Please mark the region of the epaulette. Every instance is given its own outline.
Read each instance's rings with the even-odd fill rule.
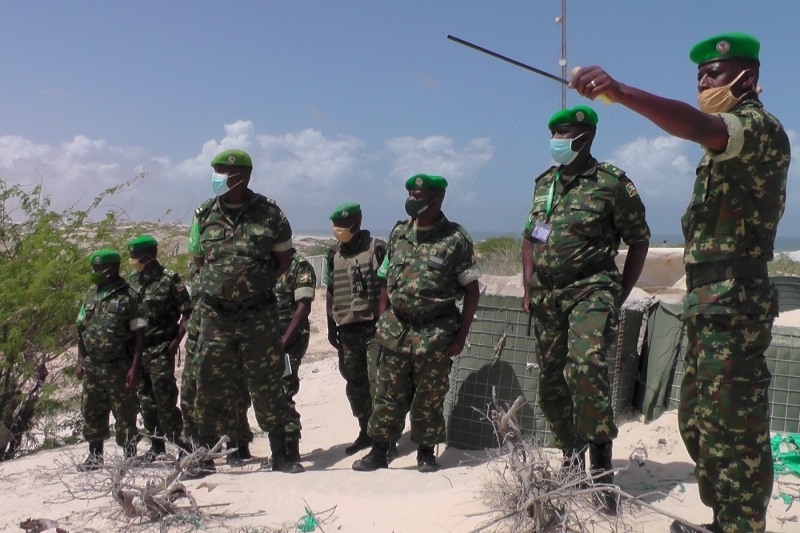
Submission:
[[[458,232],[462,234],[468,241],[472,242],[472,238],[471,237],[465,228],[458,223],[456,222],[450,221],[450,225],[455,228],[456,228]]]
[[[308,259],[303,256],[297,253],[296,252],[293,256],[293,260],[300,264],[304,263],[308,263]]]
[[[195,215],[198,220],[203,220],[208,212],[211,208],[216,200],[216,198],[210,198],[201,204],[195,211]]]
[[[598,168],[603,171],[617,178],[617,179],[621,179],[625,175],[625,171],[611,164],[606,162],[598,163]]]
[[[549,174],[555,169],[558,167],[553,166],[549,167],[549,168],[534,179],[534,183],[536,183],[542,178]]]
[[[411,218],[407,220],[403,220],[397,221],[390,232],[390,238],[393,233],[394,233],[396,229],[403,225],[404,225],[408,226],[411,222]],[[404,229],[407,231],[408,227]]]
[[[180,275],[176,272],[166,268],[164,270],[164,275],[168,276],[173,282],[178,283],[182,282],[182,279]]]

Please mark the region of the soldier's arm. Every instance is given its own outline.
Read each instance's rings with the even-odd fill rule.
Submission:
[[[622,275],[622,302],[625,302],[635,285],[643,269],[649,248],[649,241],[639,241],[629,245]]]
[[[530,303],[528,289],[528,284],[535,271],[535,265],[533,255],[533,243],[528,238],[524,238],[522,242],[522,258],[523,280],[522,278],[524,292],[523,303],[523,308],[526,313],[530,314]]]
[[[472,323],[477,309],[480,296],[478,280],[473,280],[463,287],[465,291],[463,311],[463,315],[459,329],[450,345],[444,353],[447,356],[457,356],[462,352]]]
[[[705,113],[686,103],[658,96],[618,82],[597,65],[580,69],[570,81],[569,86],[576,89],[578,93],[592,100],[602,94],[614,102],[619,103],[650,120],[663,130],[675,136],[698,143],[703,146],[718,152],[724,152],[728,144],[728,130],[724,121],[718,115]]]
[[[178,329],[176,335],[171,342],[168,348],[169,356],[175,356],[179,348],[181,342],[186,333],[185,324],[192,312],[192,302],[187,288],[179,276],[175,274],[172,281],[173,281],[171,288],[173,301],[175,302],[176,307],[180,314]]]
[[[283,251],[277,251],[273,250],[272,257],[275,264],[273,273],[276,280],[285,274],[291,265],[291,258],[292,254],[291,250],[288,249]]]
[[[78,359],[76,369],[76,377],[78,380],[82,380],[83,374],[82,362],[86,355],[86,350],[83,337],[83,333],[86,327],[80,324],[77,329],[78,333]]]
[[[340,342],[339,342],[337,325],[333,317],[333,292],[332,285],[328,285],[326,292],[326,308],[327,330],[327,337],[330,344],[338,351],[340,348]]]
[[[294,278],[294,297],[296,306],[292,318],[287,329],[282,338],[283,347],[285,348],[289,346],[301,328],[307,321],[311,311],[311,304],[315,297],[316,277],[313,268],[309,262],[305,260],[301,260],[295,270],[294,276],[289,276]]]
[[[134,355],[132,364],[126,378],[126,388],[133,388],[137,386],[140,380],[140,366],[145,342],[144,327],[141,327],[134,331]]]

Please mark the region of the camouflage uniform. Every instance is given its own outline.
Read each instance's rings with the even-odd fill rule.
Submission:
[[[292,256],[292,262],[286,273],[277,280],[275,290],[277,301],[281,336],[286,332],[292,319],[297,306],[296,302],[301,299],[310,298],[312,302],[315,296],[316,282],[316,276],[312,265],[303,257],[295,251]],[[292,408],[293,417],[300,418],[295,408],[294,396],[299,392],[300,382],[298,377],[299,367],[308,347],[310,338],[310,325],[307,318],[296,334],[290,345],[285,348],[284,352],[288,356],[292,374],[283,377],[285,391]]]
[[[109,437],[109,413],[113,412],[115,419],[115,441],[122,447],[137,442],[139,437],[136,425],[136,419],[139,409],[139,401],[135,389],[125,388],[126,376],[131,367],[132,360],[128,345],[133,343],[134,337],[133,331],[146,325],[136,293],[123,278],[111,286],[103,287],[102,292],[98,292],[98,287],[94,286],[88,290],[76,322],[85,329],[82,334],[87,356],[80,362],[84,371],[82,382],[82,413],[84,421],[83,436],[89,442],[102,441]]]
[[[178,394],[174,372],[174,357],[168,353],[169,344],[176,338],[181,316],[191,312],[191,303],[189,294],[179,275],[157,264],[148,277],[142,272],[132,272],[129,282],[131,287],[138,295],[148,324],[145,330],[145,344],[142,357],[141,380],[139,386],[139,395],[144,426],[150,435],[163,436],[174,442],[180,441],[183,423],[180,410],[177,406]]]
[[[291,230],[288,220],[273,200],[249,190],[242,207],[228,207],[219,197],[209,200],[196,210],[187,247],[191,253],[205,257],[199,280],[198,302],[195,308],[200,320],[197,352],[194,361],[196,370],[197,394],[195,401],[195,416],[200,439],[206,441],[220,435],[234,435],[247,411],[237,394],[243,373],[252,399],[259,426],[272,435],[282,435],[288,432],[299,432],[299,421],[291,419],[288,401],[281,380],[284,369],[284,357],[279,334],[272,252],[291,249]]]
[[[391,307],[378,319],[377,340],[379,344],[377,389],[372,416],[369,421],[369,436],[378,441],[396,441],[402,434],[406,413],[410,411],[411,441],[430,448],[446,439],[443,411],[443,402],[449,386],[448,377],[452,361],[443,355],[459,329],[461,318],[455,301],[464,295],[463,287],[479,278],[480,272],[474,253],[472,240],[462,226],[451,222],[443,214],[437,222],[420,232],[411,221],[399,222],[390,233],[386,256],[378,275],[386,280]]]
[[[590,158],[575,176],[562,176],[559,168],[552,167],[536,178],[533,202],[523,236],[532,243],[535,273],[528,282],[528,291],[538,344],[537,359],[539,366],[539,404],[546,417],[558,447],[567,453],[584,448],[589,443],[604,445],[617,436],[617,429],[613,420],[606,356],[617,334],[619,306],[622,294],[621,277],[613,260],[622,239],[628,244],[649,240],[650,232],[645,219],[645,208],[633,184],[619,168]],[[537,239],[533,230],[537,224],[548,224],[552,229],[545,242]],[[547,215],[548,198],[552,198],[551,213]]]
[[[327,250],[325,256],[325,269],[323,281],[333,299],[332,313],[341,347],[339,351],[339,370],[346,383],[346,394],[354,417],[367,419],[372,413],[377,371],[378,344],[376,338],[376,324],[379,313],[379,303],[381,283],[377,273],[386,254],[386,244],[381,240],[373,238],[368,230],[361,230],[355,249],[351,251],[341,244]],[[363,292],[359,293],[353,286],[353,277],[357,269],[363,282]]]
[[[768,391],[771,376],[763,354],[771,341],[771,325],[778,312],[777,291],[768,278],[766,262],[772,259],[777,225],[784,211],[787,172],[790,161],[790,143],[782,126],[754,96],[743,100],[729,112],[720,114],[729,132],[727,151],[720,153],[707,150],[698,167],[692,200],[681,220],[686,244],[684,260],[687,268],[687,297],[683,308],[687,329],[686,374],[681,386],[679,426],[686,447],[696,464],[695,473],[702,501],[714,510],[717,523],[724,533],[764,531],[766,512],[774,480],[770,445]]]

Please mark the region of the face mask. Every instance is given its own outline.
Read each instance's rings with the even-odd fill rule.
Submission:
[[[344,244],[349,243],[352,239],[355,234],[352,230],[353,227],[355,227],[355,224],[349,228],[333,227],[333,234],[336,240]]]
[[[405,203],[405,210],[408,215],[412,218],[418,218],[418,216],[424,213],[428,209],[431,199],[423,199],[419,200],[409,197]]]
[[[112,269],[107,269],[102,271],[96,272],[98,271],[92,271],[89,275],[90,282],[95,285],[98,285],[105,281],[105,274]]]
[[[585,132],[572,139],[551,139],[549,147],[551,156],[556,162],[565,165],[571,164],[580,153],[572,150],[571,146],[573,142],[585,134]]]
[[[221,196],[225,194],[232,189],[227,185],[227,181],[229,177],[237,176],[240,174],[234,174],[230,175],[222,174],[214,172],[211,179],[212,188],[216,196]],[[241,181],[233,186],[235,186],[242,182]]]
[[[731,88],[742,76],[747,71],[742,71],[733,81],[725,86],[707,89],[698,93],[698,105],[700,110],[706,113],[725,113],[735,106],[747,92],[747,91],[737,98],[732,93]]]
[[[129,258],[128,261],[130,267],[137,272],[142,272],[148,263],[152,261],[152,257],[143,263],[138,259]]]

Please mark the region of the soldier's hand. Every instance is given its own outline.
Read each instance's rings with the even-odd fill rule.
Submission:
[[[82,380],[84,372],[82,366],[79,362],[78,364],[75,373],[76,377],[79,381]]]
[[[285,351],[287,348],[291,343],[291,341],[285,333],[282,337],[281,342],[282,340],[282,347]]]
[[[465,344],[465,339],[457,335],[445,351],[444,355],[449,357],[458,356],[463,351]]]
[[[170,357],[175,357],[180,347],[180,341],[174,340],[169,344],[168,349],[168,353]]]
[[[133,388],[137,386],[140,380],[140,373],[138,368],[132,366],[128,372],[126,376],[126,382],[125,384],[126,388]]]
[[[527,294],[523,297],[522,305],[524,312],[529,315],[531,314],[531,309],[530,300]]]
[[[599,66],[582,67],[571,79],[568,86],[576,90],[580,95],[593,100],[601,95],[605,95],[613,102],[619,101],[622,97],[621,85]]]
[[[335,331],[329,331],[328,334],[328,340],[332,347],[334,347],[338,352],[341,348],[341,345],[339,340],[338,335]]]

